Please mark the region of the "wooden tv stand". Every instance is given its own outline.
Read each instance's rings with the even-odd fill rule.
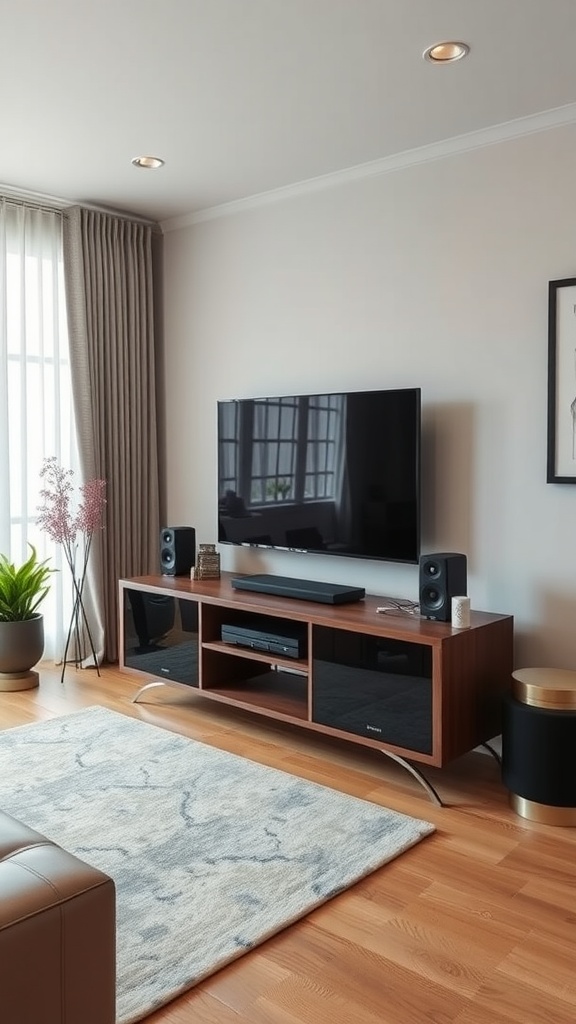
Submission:
[[[382,614],[376,611],[383,598],[369,595],[362,601],[337,606],[236,590],[230,585],[234,574],[224,572],[219,580],[193,581],[186,577],[144,576],[120,581],[120,668],[137,676],[143,683],[133,699],[137,702],[149,689],[166,684],[193,687],[204,697],[336,737],[344,738],[379,750],[403,764],[439,804],[441,799],[414,763],[441,767],[500,733],[502,698],[509,688],[513,666],[513,616],[472,611],[470,628],[463,630],[403,613]],[[247,625],[282,635],[282,627],[300,625],[306,653],[296,659],[222,641],[222,628]]]

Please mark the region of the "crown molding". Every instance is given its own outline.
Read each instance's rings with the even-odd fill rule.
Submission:
[[[0,183],[0,196],[9,201],[16,203],[28,204],[49,210],[62,211],[73,205],[70,201],[62,198],[30,190],[21,189],[8,185]]]
[[[160,228],[156,222],[137,214],[87,202],[78,201],[30,190],[21,189],[10,185],[0,183],[0,198],[5,198],[8,202],[19,203],[23,205],[29,205],[50,210],[62,212],[74,206],[80,206],[85,209],[152,227],[158,232]]]
[[[573,103],[454,137],[365,163],[275,189],[166,220],[160,223],[162,232],[166,233],[200,223],[273,204],[355,181],[383,175],[391,172],[442,159],[458,154],[571,124],[576,123],[576,103]]]

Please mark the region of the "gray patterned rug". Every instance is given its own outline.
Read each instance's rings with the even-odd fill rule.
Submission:
[[[435,829],[431,824],[266,767],[100,707],[93,707],[52,720],[0,732],[0,807],[114,878],[117,889],[117,1022],[135,1022],[417,843]]]

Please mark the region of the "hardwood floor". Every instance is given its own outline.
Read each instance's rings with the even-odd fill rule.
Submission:
[[[151,691],[148,703],[130,703],[139,681],[114,669],[70,671],[61,685],[59,669],[44,663],[38,690],[0,694],[0,729],[8,728],[98,704],[435,823],[437,832],[383,868],[146,1019],[151,1024],[361,1024],[575,1024],[576,1009],[576,830],[527,823],[512,812],[493,757],[474,751],[441,770],[425,770],[448,806],[437,808],[410,774],[378,753],[207,702],[191,691],[167,687]]]

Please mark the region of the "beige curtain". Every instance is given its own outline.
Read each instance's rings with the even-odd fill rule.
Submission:
[[[118,658],[118,578],[157,571],[159,524],[159,507],[152,254],[152,226],[77,207],[67,210],[64,222],[64,259],[73,395],[82,479],[101,478],[107,481],[107,501],[104,530],[93,540],[89,579],[91,614],[98,635],[97,652],[110,662]]]

